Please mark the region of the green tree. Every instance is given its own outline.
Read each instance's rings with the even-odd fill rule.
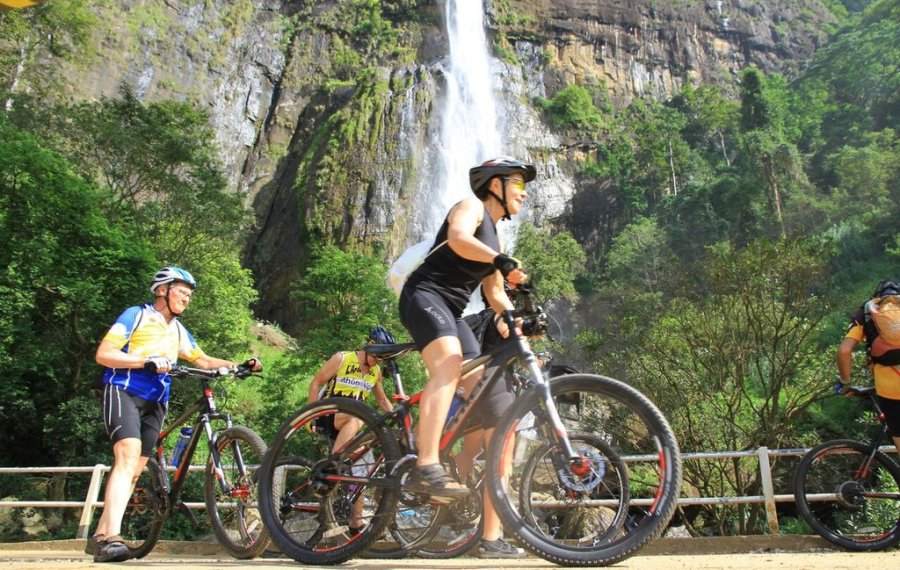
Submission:
[[[95,177],[97,184],[107,188],[112,198],[103,202],[109,221],[134,225],[152,246],[162,263],[184,266],[198,278],[200,286],[196,300],[185,319],[192,331],[211,354],[230,354],[245,351],[251,317],[249,306],[256,298],[250,273],[240,265],[241,244],[247,229],[245,220],[249,217],[238,193],[228,187],[218,161],[218,151],[207,114],[186,103],[171,101],[141,102],[124,86],[118,96],[56,109],[49,122],[58,145],[77,163],[85,177]]]
[[[612,286],[624,293],[635,295],[665,291],[669,289],[667,282],[672,274],[673,256],[666,240],[667,236],[654,217],[638,217],[614,238],[608,257],[608,270]]]
[[[683,450],[778,448],[794,446],[804,434],[795,432],[795,422],[812,403],[826,395],[834,360],[814,340],[829,309],[822,296],[829,249],[818,242],[781,241],[775,242],[756,241],[741,251],[723,243],[712,247],[694,275],[707,294],[695,300],[684,297],[675,298],[668,305],[646,304],[635,320],[623,322],[628,340],[620,353],[606,357],[626,364],[630,380],[658,404],[671,422]],[[685,481],[708,497],[724,491],[746,496],[761,493],[757,466],[736,460],[710,463],[688,462],[685,466]],[[764,519],[761,507],[755,504],[738,519],[739,534],[754,532]],[[723,533],[731,518],[724,510],[709,510],[717,532]]]
[[[299,302],[301,311],[304,316],[304,330],[300,337],[300,343],[305,353],[311,354],[315,359],[327,358],[336,351],[363,345],[372,327],[378,323],[393,331],[403,330],[396,315],[396,297],[387,285],[387,266],[381,259],[358,251],[344,251],[335,245],[322,245],[315,249],[312,261],[294,289],[293,298]]]
[[[544,109],[551,124],[555,127],[565,129],[571,129],[577,132],[589,133],[596,132],[601,126],[603,119],[603,112],[594,103],[592,95],[585,87],[573,84],[565,87],[559,91],[549,100],[537,100],[538,106]]]
[[[98,372],[92,361],[98,338],[124,306],[132,305],[157,265],[151,249],[134,234],[110,224],[102,213],[103,194],[77,175],[72,165],[29,136],[0,120],[0,236],[5,244],[0,253],[0,342],[0,361],[6,377],[0,390],[0,426],[11,436],[2,461],[15,465],[52,464],[73,456],[55,456],[44,437],[53,438],[54,431],[44,433],[44,419],[49,414],[59,414],[59,405],[86,391]]]
[[[97,20],[86,0],[53,0],[25,10],[0,11],[0,85],[0,92],[15,94],[23,89],[23,84],[27,83],[30,89],[46,96],[47,89],[54,87],[60,76],[48,55],[71,61],[90,61],[94,51],[91,35]],[[10,97],[4,105],[7,112],[12,107],[13,101]]]
[[[766,195],[770,210],[774,215],[782,236],[786,235],[784,216],[784,193],[791,183],[804,179],[800,155],[795,145],[785,134],[785,118],[787,106],[787,99],[783,83],[776,79],[768,83],[761,72],[754,68],[746,68],[742,74],[741,91],[741,143],[746,167],[756,176],[768,191]]]
[[[528,223],[523,223],[519,227],[513,255],[521,259],[529,276],[529,282],[534,284],[539,303],[544,303],[562,298],[575,301],[578,297],[574,287],[574,281],[584,269],[586,257],[580,246],[568,232],[560,232],[551,236],[549,231],[539,229]]]
[[[740,109],[738,103],[722,94],[718,88],[710,85],[702,85],[696,88],[687,81],[679,93],[673,98],[672,105],[684,114],[687,122],[682,132],[687,143],[692,145],[715,146],[727,166],[731,166],[732,156],[736,149],[729,150],[729,146],[735,144]]]

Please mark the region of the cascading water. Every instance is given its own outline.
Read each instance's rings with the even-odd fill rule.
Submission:
[[[492,58],[488,50],[484,24],[484,4],[477,0],[446,0],[445,11],[450,52],[449,57],[449,68],[445,70],[446,90],[440,115],[440,133],[438,148],[434,149],[438,158],[432,187],[438,194],[430,201],[429,232],[436,232],[450,207],[460,200],[472,195],[468,185],[468,168],[493,156],[503,154],[503,145],[500,140],[497,105],[493,90]]]

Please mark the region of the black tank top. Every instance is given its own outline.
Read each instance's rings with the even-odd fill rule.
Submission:
[[[436,293],[444,298],[457,318],[461,315],[467,304],[472,293],[486,276],[496,270],[491,263],[483,263],[462,258],[453,251],[448,244],[444,244],[427,258],[408,278],[407,286],[411,286]],[[500,251],[500,244],[496,226],[485,208],[482,221],[475,232],[474,237],[496,251]],[[435,245],[447,241],[448,227],[448,220],[446,217],[436,236]]]

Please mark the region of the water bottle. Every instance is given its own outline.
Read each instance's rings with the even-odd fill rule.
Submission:
[[[452,399],[451,403],[445,423],[445,429],[456,415],[465,399],[464,395],[465,393],[463,388],[458,388]]]
[[[180,434],[173,450],[170,462],[171,466],[178,467],[184,452],[190,440],[193,430],[191,427],[185,427],[180,429]]]

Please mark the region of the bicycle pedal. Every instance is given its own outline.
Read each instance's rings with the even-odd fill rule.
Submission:
[[[350,527],[346,525],[342,525],[340,526],[336,526],[332,528],[325,531],[322,536],[327,539],[335,537],[340,535],[345,534],[350,532]]]

